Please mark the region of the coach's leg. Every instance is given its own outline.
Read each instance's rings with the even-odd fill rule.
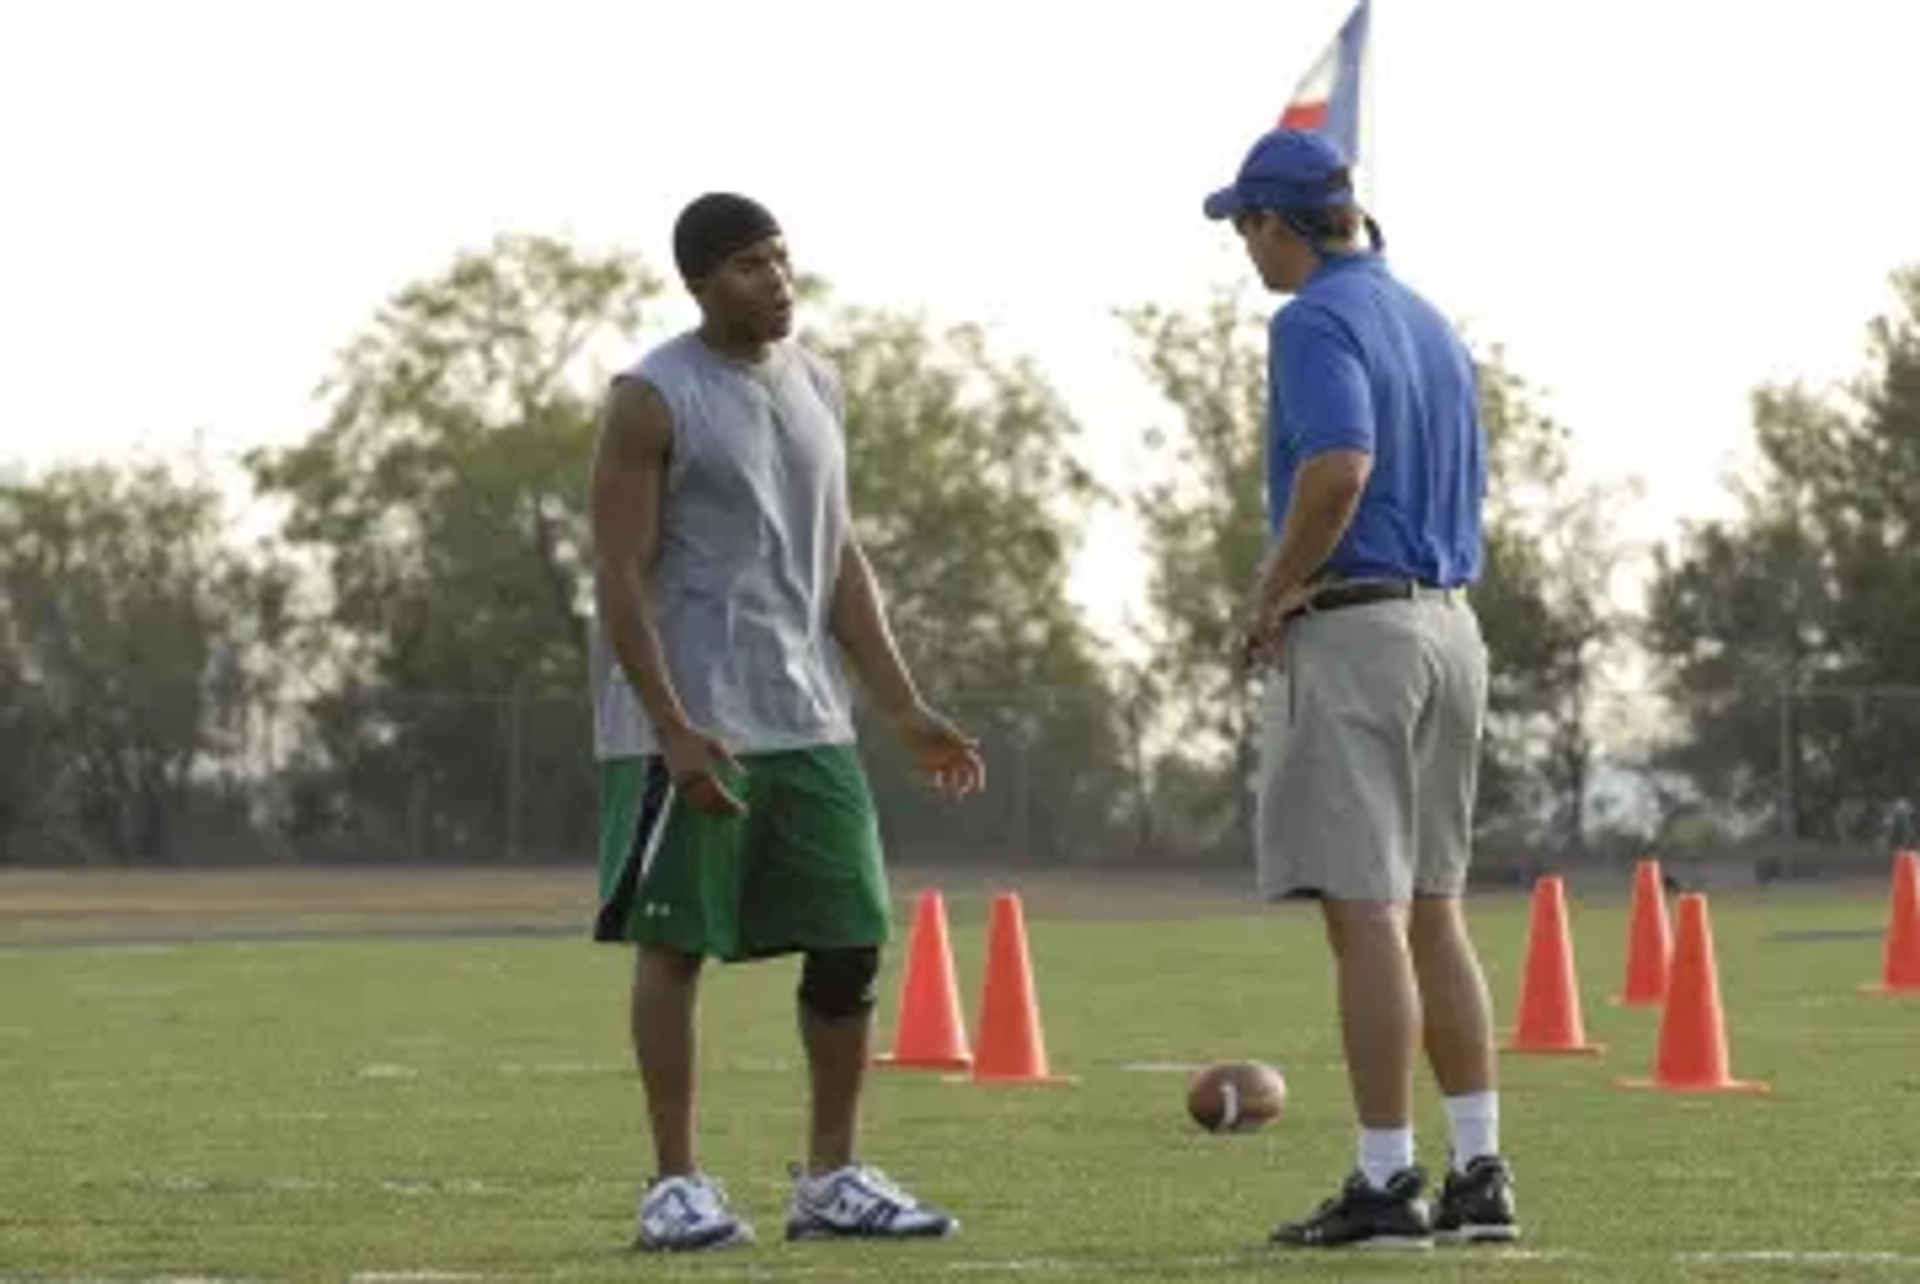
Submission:
[[[1338,1009],[1350,1086],[1360,1126],[1359,1168],[1376,1190],[1413,1164],[1412,1078],[1419,1045],[1421,1018],[1418,987],[1407,941],[1406,907],[1389,901],[1324,899],[1323,911],[1336,964]]]
[[[1375,1247],[1425,1247],[1432,1242],[1430,1216],[1423,1196],[1424,1176],[1416,1165],[1412,1121],[1412,1076],[1418,1041],[1417,991],[1405,937],[1405,907],[1392,897],[1371,897],[1324,895],[1323,913],[1336,964],[1338,1007],[1349,1083],[1360,1125],[1358,1163],[1337,1194],[1306,1217],[1278,1225],[1271,1237],[1275,1243],[1297,1247],[1334,1248],[1363,1243]]]
[[[1425,1053],[1446,1101],[1453,1131],[1454,1165],[1463,1169],[1473,1158],[1498,1152],[1497,1069],[1490,1001],[1482,967],[1465,923],[1461,900],[1455,896],[1422,895],[1415,898],[1411,916],[1412,953],[1423,1008]]]
[[[694,1134],[695,1060],[695,1006],[701,962],[698,957],[659,947],[642,946],[638,948],[630,1011],[631,1037],[645,1092],[659,1178],[690,1176],[696,1172]]]
[[[1287,677],[1277,697],[1270,684],[1263,745],[1262,882],[1269,892],[1308,888],[1318,893],[1335,965],[1337,1006],[1349,1084],[1359,1125],[1358,1162],[1336,1195],[1305,1217],[1277,1226],[1271,1238],[1281,1245],[1320,1248],[1350,1246],[1425,1248],[1432,1242],[1423,1175],[1415,1163],[1411,1083],[1420,1040],[1417,988],[1406,935],[1415,853],[1413,829],[1414,785],[1403,726],[1422,703],[1423,667],[1410,636],[1386,615],[1355,612],[1308,618],[1293,630]]]
[[[878,949],[864,948],[814,952],[805,957],[798,994],[799,1020],[810,1073],[811,1105],[808,1172],[832,1172],[852,1163],[856,1148],[858,1107],[870,1054],[870,1038]]]
[[[1432,653],[1440,658],[1444,674],[1433,713],[1419,737],[1421,860],[1416,882],[1410,937],[1423,998],[1426,1054],[1445,1098],[1451,1136],[1451,1161],[1434,1216],[1435,1233],[1444,1240],[1509,1242],[1519,1236],[1511,1170],[1500,1154],[1499,1103],[1492,1009],[1481,964],[1464,916],[1463,899],[1471,863],[1473,816],[1487,684],[1486,654],[1472,610],[1463,605],[1424,612]]]
[[[1412,938],[1425,1009],[1426,1053],[1444,1095],[1451,1136],[1451,1159],[1433,1217],[1435,1235],[1444,1241],[1507,1242],[1520,1237],[1512,1172],[1500,1150],[1500,1117],[1490,1003],[1479,960],[1464,921],[1458,896],[1422,895],[1414,904]]]
[[[1425,1011],[1425,1043],[1428,1060],[1444,1096],[1453,1134],[1453,1169],[1461,1172],[1476,1158],[1498,1154],[1497,1066],[1490,1001],[1483,971],[1464,916],[1463,903],[1471,863],[1473,821],[1488,678],[1485,647],[1470,606],[1430,606],[1418,615],[1443,679],[1437,685],[1431,714],[1415,737],[1420,802],[1418,819],[1420,850],[1411,927],[1412,948]]]

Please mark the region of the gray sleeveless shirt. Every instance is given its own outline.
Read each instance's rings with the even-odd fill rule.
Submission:
[[[673,431],[664,485],[660,554],[651,585],[667,669],[690,720],[739,754],[852,742],[851,698],[828,622],[848,523],[841,385],[829,364],[791,339],[776,345],[765,362],[756,366],[721,356],[690,331],[653,348],[625,374],[653,385],[671,412]],[[604,627],[594,627],[590,659],[597,757],[605,758],[658,752],[654,728],[614,658]]]

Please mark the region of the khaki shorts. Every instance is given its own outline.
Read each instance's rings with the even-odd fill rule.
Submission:
[[[1255,841],[1260,891],[1269,898],[1314,894],[1333,899],[1407,902],[1415,894],[1453,897],[1463,892],[1471,859],[1472,819],[1487,694],[1487,656],[1476,616],[1462,595],[1352,606],[1297,618],[1288,624],[1283,668],[1265,675]]]

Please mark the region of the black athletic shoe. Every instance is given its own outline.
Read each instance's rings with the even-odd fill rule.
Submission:
[[[1495,1156],[1482,1156],[1470,1161],[1464,1173],[1449,1170],[1434,1213],[1433,1226],[1436,1239],[1452,1243],[1513,1242],[1519,1238],[1511,1170],[1504,1160]]]
[[[1374,1189],[1358,1171],[1348,1178],[1337,1195],[1324,1201],[1313,1215],[1301,1221],[1280,1225],[1270,1239],[1276,1245],[1305,1248],[1373,1248],[1426,1249],[1432,1246],[1432,1230],[1427,1206],[1422,1194],[1426,1179],[1419,1167],[1410,1167],[1393,1176],[1384,1189]]]

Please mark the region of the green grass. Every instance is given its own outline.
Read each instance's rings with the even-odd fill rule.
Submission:
[[[623,1248],[648,1151],[624,1037],[625,957],[576,939],[349,940],[0,949],[0,1279],[200,1277],[342,1281],[358,1273],[470,1273],[490,1279],[1384,1279],[1913,1279],[1920,1270],[1920,1003],[1860,995],[1879,965],[1877,937],[1778,942],[1776,932],[1879,927],[1878,902],[1723,896],[1712,907],[1735,1072],[1774,1084],[1772,1098],[1624,1093],[1611,1081],[1649,1069],[1656,1016],[1606,1002],[1622,973],[1623,906],[1575,898],[1573,918],[1589,1033],[1610,1046],[1602,1059],[1505,1058],[1504,1135],[1520,1176],[1526,1253],[1444,1250],[1416,1259],[1277,1259],[1261,1245],[1272,1222],[1306,1210],[1350,1165],[1351,1136],[1322,935],[1304,912],[1163,921],[1030,918],[1028,926],[1050,1055],[1076,1086],[983,1088],[900,1071],[877,1074],[866,1106],[867,1157],[964,1217],[964,1235],[941,1244],[785,1246],[777,1241],[786,1165],[801,1146],[803,1078],[792,1029],[790,965],[727,970],[711,977],[703,1013],[703,1155],[762,1233],[761,1246],[700,1260],[638,1260]],[[1185,1121],[1183,1076],[1129,1065],[1259,1056],[1283,1067],[1293,1094],[1285,1120],[1258,1136],[1206,1137]],[[1503,1022],[1511,1019],[1525,934],[1525,902],[1508,898],[1475,907]],[[957,963],[969,1015],[978,996],[983,905],[950,899]],[[1442,1155],[1442,1116],[1429,1090],[1418,1123],[1427,1161]],[[891,971],[880,1037],[892,1030]]]

